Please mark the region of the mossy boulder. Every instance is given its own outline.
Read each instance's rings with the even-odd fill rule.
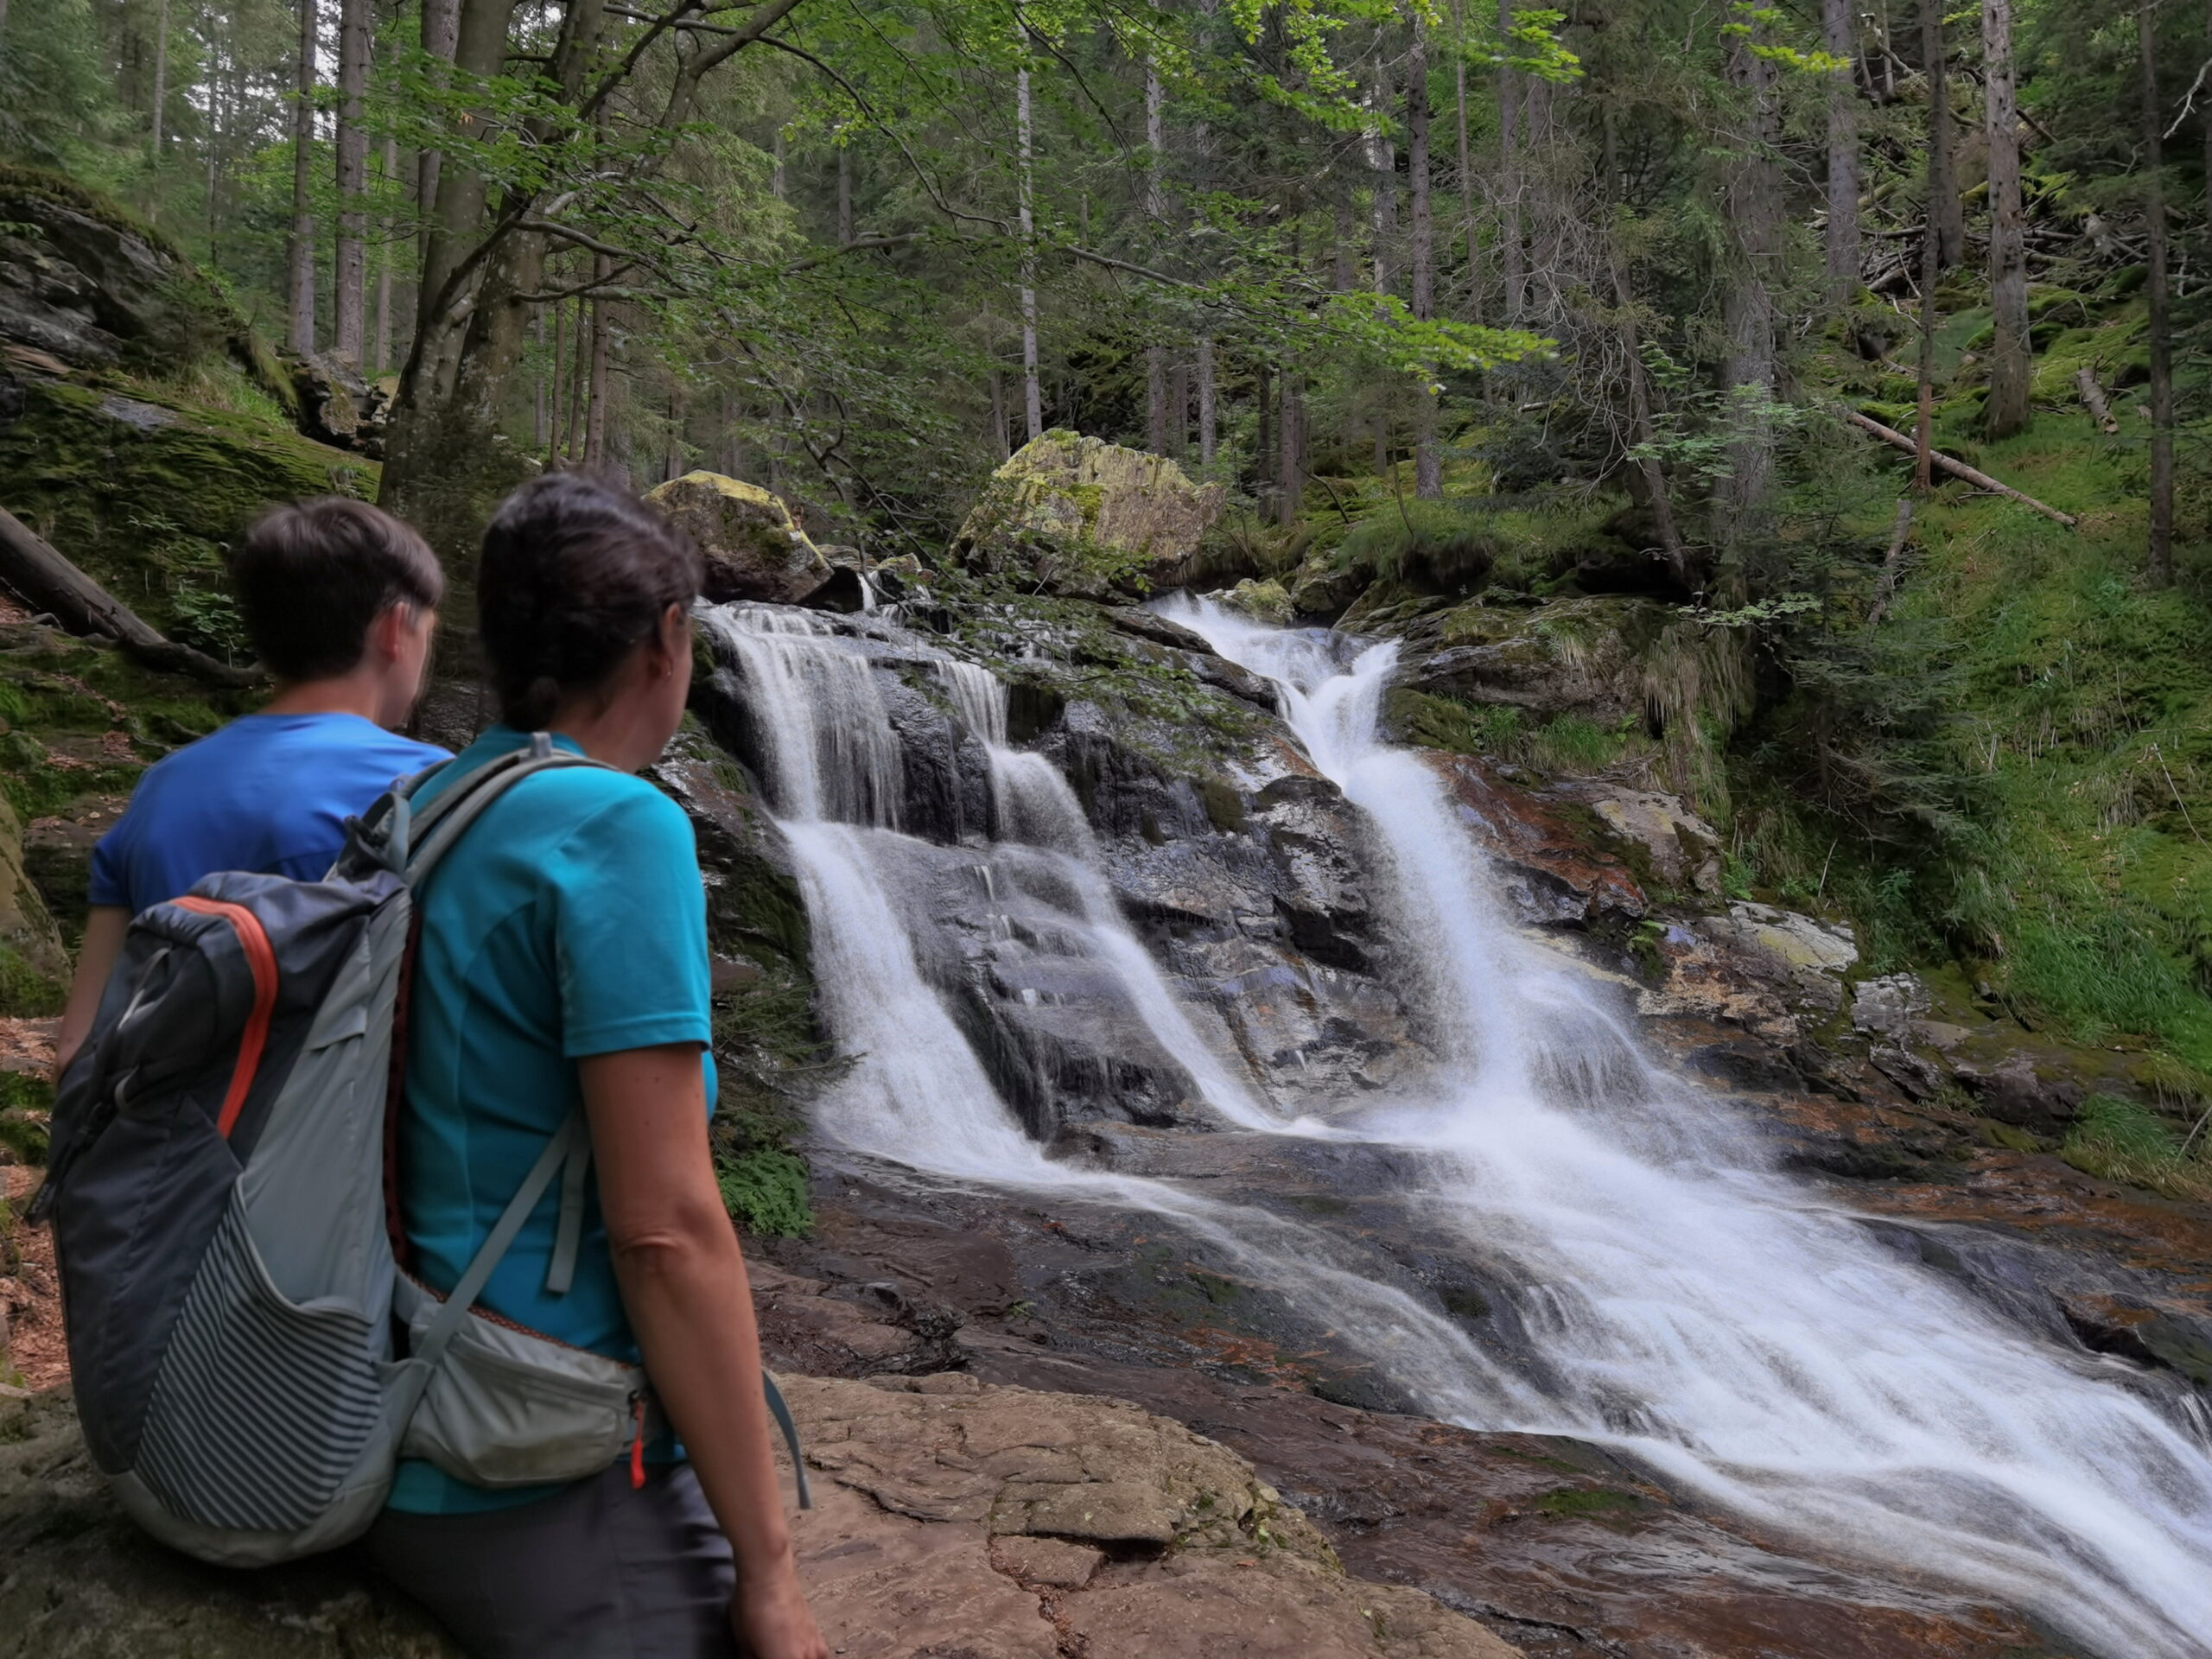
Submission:
[[[1333,551],[1312,554],[1294,573],[1287,584],[1292,606],[1297,614],[1332,620],[1342,615],[1365,590],[1373,578],[1369,569],[1342,565]]]
[[[0,503],[156,627],[221,658],[246,660],[245,643],[229,601],[220,555],[254,516],[271,502],[316,495],[375,496],[378,474],[374,462],[300,437],[271,404],[259,414],[205,406],[135,388],[129,395],[65,380],[26,376],[0,404]]]
[[[1058,429],[1029,442],[995,473],[954,540],[954,553],[971,569],[1040,586],[1044,591],[1085,598],[1158,592],[1183,583],[1205,533],[1220,514],[1225,493],[1221,485],[1194,485],[1173,461]]]
[[[810,599],[832,580],[836,568],[793,520],[786,505],[766,489],[731,477],[702,470],[663,483],[645,498],[698,545],[707,559],[703,596],[713,601],[746,601],[798,604]]]
[[[1224,601],[1258,621],[1278,626],[1287,625],[1294,609],[1290,596],[1281,582],[1272,579],[1262,581],[1246,578],[1223,596]]]

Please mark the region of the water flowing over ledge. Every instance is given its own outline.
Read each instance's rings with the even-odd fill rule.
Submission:
[[[1434,773],[1375,734],[1392,649],[1266,628],[1187,602],[1172,613],[1231,660],[1277,683],[1285,717],[1313,764],[1365,817],[1389,958],[1438,1063],[1405,1087],[1298,1116],[1280,1110],[1126,925],[1078,799],[1049,760],[1008,747],[1005,687],[985,671],[909,639],[900,647],[983,751],[989,821],[964,836],[975,917],[993,929],[1046,930],[1096,975],[1068,995],[1095,994],[1141,1042],[1173,1056],[1211,1120],[1225,1128],[1395,1151],[1406,1198],[1442,1230],[1515,1266],[1514,1309],[1529,1352],[1493,1352],[1420,1297],[1373,1275],[1357,1243],[1267,1211],[1047,1154],[995,1084],[988,1047],[960,1017],[915,921],[918,842],[901,830],[899,739],[868,653],[829,620],[772,607],[724,607],[709,622],[764,738],[768,788],[800,871],[825,1022],[855,1064],[815,1109],[820,1135],[933,1179],[1046,1192],[1156,1216],[1205,1241],[1272,1295],[1347,1333],[1422,1408],[1440,1420],[1599,1440],[1772,1532],[2027,1608],[2112,1659],[2189,1659],[2212,1626],[2212,1467],[2201,1430],[2006,1323],[1939,1276],[1888,1253],[1821,1192],[1772,1170],[1726,1105],[1650,1066],[1605,988],[1520,936]]]

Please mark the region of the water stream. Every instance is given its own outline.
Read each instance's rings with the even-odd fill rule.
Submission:
[[[1770,1531],[2030,1611],[2109,1659],[2204,1659],[2212,1627],[2212,1458],[2201,1437],[2101,1370],[2011,1327],[1953,1284],[1894,1254],[1816,1189],[1770,1169],[1726,1104],[1654,1069],[1599,985],[1516,932],[1442,784],[1416,756],[1379,741],[1376,721],[1394,649],[1267,628],[1188,601],[1173,613],[1233,660],[1277,682],[1285,716],[1314,764],[1365,815],[1377,852],[1378,906],[1440,1064],[1396,1098],[1286,1122],[1212,1044],[1121,917],[1080,806],[1050,762],[1007,747],[1004,689],[975,665],[936,660],[944,694],[989,755],[996,849],[1008,878],[1042,867],[1069,896],[1064,919],[1153,1042],[1182,1063],[1198,1095],[1227,1125],[1392,1147],[1412,1170],[1402,1200],[1443,1230],[1513,1266],[1513,1312],[1535,1344],[1534,1359],[1491,1351],[1421,1300],[1363,1273],[1357,1252],[1308,1224],[1200,1197],[1174,1184],[1086,1170],[1048,1158],[1023,1132],[920,961],[897,898],[899,747],[864,656],[821,618],[728,607],[709,619],[772,750],[770,791],[800,869],[824,1015],[840,1046],[862,1057],[817,1109],[822,1134],[934,1178],[1039,1190],[1157,1213],[1206,1242],[1287,1304],[1340,1330],[1432,1415],[1474,1427],[1565,1434],[1608,1445]]]

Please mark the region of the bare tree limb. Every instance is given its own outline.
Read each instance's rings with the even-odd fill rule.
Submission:
[[[2011,499],[2070,529],[2076,528],[2079,520],[1938,451],[1929,451],[1929,460],[1934,467],[1981,488]],[[1852,423],[1910,454],[1919,453],[1914,439],[1855,410],[1845,410],[1844,414]]]

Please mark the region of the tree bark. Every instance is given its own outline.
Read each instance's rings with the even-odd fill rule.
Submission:
[[[1626,370],[1631,448],[1648,447],[1655,436],[1648,375],[1641,356],[1640,329],[1631,288],[1618,233],[1609,226],[1604,237]],[[1673,511],[1663,470],[1656,459],[1648,454],[1631,457],[1629,462],[1631,493],[1651,516],[1663,556],[1678,582],[1688,585],[1688,555]],[[1619,180],[1614,105],[1609,99],[1605,106],[1602,131],[1606,186],[1609,195],[1618,191]]]
[[[312,200],[317,0],[297,0],[300,28],[295,71],[296,101],[293,112],[294,175],[292,214],[289,253],[289,277],[288,344],[292,351],[303,356],[314,353],[315,340],[315,240]]]
[[[420,0],[420,45],[423,51],[437,63],[451,64],[456,54],[460,0]],[[427,268],[431,238],[430,224],[433,207],[437,199],[442,163],[442,153],[434,147],[422,150],[417,156],[416,201],[420,219],[418,264]]]
[[[1281,413],[1279,425],[1278,523],[1286,529],[1294,524],[1301,508],[1304,484],[1304,416],[1301,378],[1287,372],[1281,377]]]
[[[1857,81],[1857,0],[1823,0],[1824,45],[1830,54],[1846,60],[1850,67],[1832,73],[1828,94],[1826,252],[1827,281],[1832,302],[1842,303],[1856,292],[1860,280],[1861,237],[1859,214],[1859,93]]]
[[[1416,319],[1427,321],[1434,317],[1433,239],[1430,177],[1430,117],[1427,48],[1424,28],[1416,18],[1408,64],[1406,92],[1411,211],[1411,308]],[[1442,499],[1441,456],[1438,439],[1438,410],[1433,369],[1425,372],[1418,412],[1415,450],[1416,497],[1425,499]]]
[[[1395,232],[1396,179],[1395,149],[1382,124],[1388,119],[1395,100],[1388,71],[1378,47],[1373,96],[1376,118],[1367,130],[1368,160],[1371,180],[1372,257],[1373,289],[1378,294],[1388,293],[1391,289],[1389,244]]]
[[[1916,486],[1923,495],[1933,489],[1933,445],[1932,442],[1935,313],[1935,293],[1940,266],[1940,238],[1930,200],[1922,228],[1919,344],[1916,372]],[[1931,156],[1929,171],[1933,172],[1935,163]]]
[[[1484,311],[1478,226],[1475,210],[1468,122],[1463,0],[1454,0],[1454,72],[1456,131],[1460,200],[1466,258],[1467,314],[1470,321],[1480,324]]]
[[[157,166],[161,159],[163,148],[168,60],[169,0],[159,0],[155,30],[155,66],[150,114],[150,156]]]
[[[2005,438],[2025,429],[2030,422],[2031,345],[2021,178],[2012,35],[2012,0],[1982,0],[1990,211],[1990,274],[1994,333],[1988,391],[1983,410],[1983,428],[1990,438]]]
[[[2158,95],[2155,56],[2155,4],[2146,0],[2137,14],[2144,153],[2150,378],[2151,458],[2147,575],[2154,588],[2170,586],[2173,578],[2171,543],[2174,510],[2173,423],[2171,313],[2165,215],[2162,175],[2163,114]]]
[[[1957,186],[1953,124],[1949,104],[1942,0],[1922,0],[1923,63],[1929,96],[1928,183],[1929,218],[1936,229],[1937,264],[1948,270],[1961,263],[1964,253],[1963,208]]]
[[[549,383],[549,366],[543,355],[546,346],[544,313],[541,308],[533,316],[532,324],[534,340],[539,356],[533,401],[533,429],[534,447],[541,454],[549,452],[552,436],[551,418],[553,406]]]
[[[2101,433],[2108,436],[2119,433],[2119,423],[2111,411],[2108,402],[2091,368],[2085,365],[2077,370],[2075,382],[2080,399]]]
[[[1161,231],[1166,207],[1162,171],[1164,164],[1164,90],[1154,63],[1147,59],[1146,68],[1145,98],[1147,161],[1144,188],[1144,208],[1151,235],[1156,243]],[[1164,455],[1169,452],[1169,397],[1166,348],[1159,343],[1149,344],[1146,349],[1147,447],[1152,453]]]
[[[1521,159],[1519,154],[1519,77],[1516,71],[1501,64],[1497,71],[1497,94],[1500,113],[1498,193],[1500,200],[1499,243],[1505,320],[1509,325],[1518,324],[1525,313],[1527,302],[1521,204]],[[1499,0],[1498,22],[1502,33],[1512,24],[1512,0]]]
[[[591,302],[591,340],[587,394],[584,464],[594,471],[606,467],[606,454],[608,373],[613,323],[612,302],[595,296]],[[594,254],[594,278],[603,281],[612,266],[606,255]]]
[[[1728,343],[1724,362],[1725,378],[1741,416],[1751,417],[1730,442],[1731,474],[1720,486],[1722,544],[1732,552],[1762,525],[1772,470],[1772,440],[1764,407],[1775,395],[1776,314],[1773,284],[1779,277],[1783,247],[1783,184],[1776,149],[1781,132],[1774,63],[1753,48],[1762,43],[1757,32],[1731,41],[1726,76],[1745,99],[1744,125],[1724,168],[1725,203],[1736,242],[1734,268],[1722,302]]]
[[[1201,466],[1210,467],[1215,461],[1217,438],[1217,415],[1213,340],[1209,336],[1201,336],[1197,342],[1197,390],[1198,397],[1199,456]]]
[[[850,151],[848,146],[841,144],[836,150],[836,225],[838,246],[849,248],[855,238],[853,205],[853,181]]]
[[[393,276],[396,247],[396,224],[388,213],[380,221],[375,311],[374,372],[380,377],[391,367]],[[396,184],[398,175],[398,146],[396,137],[387,137],[383,147],[379,176],[387,190]]]
[[[1024,55],[1017,73],[1017,118],[1019,162],[1019,219],[1022,245],[1020,302],[1022,325],[1025,427],[1027,440],[1033,441],[1044,432],[1039,369],[1038,311],[1035,283],[1035,243],[1033,207],[1033,140],[1031,83],[1026,31],[1016,23],[1016,44]]]
[[[357,368],[366,361],[365,315],[366,306],[365,219],[364,202],[366,183],[367,135],[362,123],[370,46],[370,0],[340,0],[336,169],[338,209],[334,271],[334,352]]]

